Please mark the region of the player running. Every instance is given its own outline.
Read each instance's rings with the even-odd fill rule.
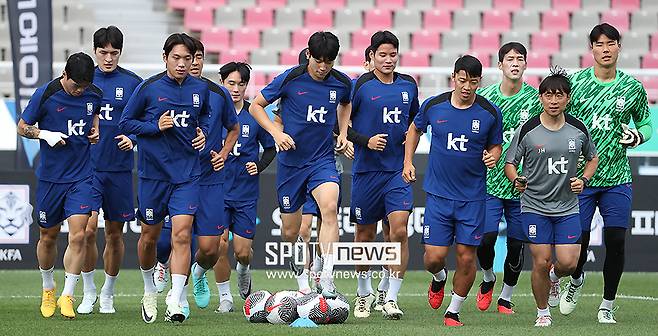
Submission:
[[[502,150],[502,116],[500,110],[483,97],[476,94],[482,75],[482,64],[474,56],[464,55],[456,61],[452,78],[455,90],[429,98],[423,104],[408,131],[406,139],[403,178],[408,183],[416,180],[415,169],[412,159],[421,135],[431,125],[432,138],[427,172],[424,179],[424,189],[427,195],[423,241],[425,245],[424,263],[426,268],[433,276],[428,291],[428,302],[433,309],[438,309],[442,304],[446,279],[445,260],[450,246],[456,241],[457,268],[453,280],[453,291],[452,298],[444,317],[444,324],[448,326],[464,326],[459,317],[459,311],[474,281],[476,272],[475,258],[476,250],[484,233],[486,210],[486,178],[487,168],[494,168]]]
[[[594,60],[594,66],[580,71],[570,77],[572,85],[572,97],[569,113],[582,121],[591,132],[591,137],[597,145],[600,157],[599,167],[586,186],[585,190],[579,195],[582,232],[581,248],[578,266],[559,298],[560,312],[566,315],[571,313],[575,308],[581,293],[585,277],[583,267],[587,259],[587,249],[589,245],[591,223],[597,206],[604,220],[603,239],[606,249],[603,271],[604,284],[603,299],[599,307],[598,316],[599,323],[616,323],[614,312],[614,302],[624,266],[625,252],[625,238],[631,212],[632,198],[632,179],[631,170],[626,154],[627,148],[634,148],[650,139],[653,132],[647,98],[647,93],[639,81],[616,68],[621,46],[621,36],[617,29],[606,22],[594,27],[588,36]],[[635,128],[627,127],[632,119]]]
[[[196,49],[194,40],[184,33],[174,33],[166,39],[163,49],[163,60],[166,66],[165,71],[146,80],[140,84],[126,106],[119,125],[124,134],[137,134],[139,160],[138,209],[137,216],[142,223],[138,249],[138,256],[144,284],[141,314],[145,323],[153,323],[157,316],[157,291],[153,281],[154,268],[156,261],[156,243],[166,214],[170,216],[172,224],[172,254],[171,259],[172,289],[164,320],[181,323],[186,319],[179,302],[190,266],[190,246],[194,217],[200,204],[199,196],[200,190],[199,182],[201,174],[199,151],[204,148],[209,128],[209,88],[206,81],[192,77],[189,72]]]
[[[347,129],[351,107],[350,101],[351,81],[346,75],[334,69],[333,65],[339,50],[339,42],[336,36],[328,32],[316,32],[309,38],[308,47],[309,63],[293,67],[275,78],[272,83],[265,87],[252,103],[249,110],[257,122],[271,134],[282,152],[279,155],[277,171],[277,189],[282,221],[282,240],[293,243],[298,239],[301,222],[301,210],[307,192],[311,192],[319,207],[323,223],[319,236],[323,259],[323,266],[321,277],[322,294],[328,297],[336,297],[336,290],[333,281],[333,260],[331,252],[331,242],[338,242],[337,203],[339,191],[338,173],[335,168],[333,131],[335,125],[339,124],[339,134],[336,141],[336,147],[340,152],[347,144]],[[264,107],[277,100],[281,99],[280,103],[285,133],[278,129],[265,112]],[[291,262],[291,268],[297,276],[302,272]]]
[[[496,277],[493,270],[495,254],[494,248],[498,235],[498,227],[504,213],[507,226],[507,253],[504,265],[504,276],[502,290],[497,303],[497,311],[503,314],[513,314],[511,298],[523,266],[523,243],[525,239],[521,228],[519,195],[513,189],[504,172],[505,160],[499,160],[496,166],[487,172],[486,220],[482,240],[477,252],[478,258],[484,276],[477,294],[476,303],[479,310],[486,311],[491,304]],[[505,155],[515,131],[531,117],[540,113],[541,109],[536,89],[524,82],[523,75],[527,65],[527,50],[520,42],[508,42],[498,50],[498,67],[502,73],[502,81],[479,90],[478,93],[500,108],[503,116],[503,151],[501,156]]]
[[[559,290],[559,278],[570,274],[575,270],[580,250],[580,220],[578,199],[577,194],[581,193],[589,180],[594,175],[598,161],[595,146],[584,124],[573,116],[565,115],[564,111],[569,101],[571,90],[569,81],[564,70],[552,70],[550,75],[543,80],[539,87],[540,100],[543,106],[543,112],[527,121],[516,133],[507,153],[505,171],[507,177],[521,194],[521,223],[533,257],[533,267],[531,280],[533,293],[537,306],[537,318],[534,326],[545,327],[552,325],[552,320],[549,307],[549,290]],[[585,163],[582,175],[577,174],[579,157],[584,156]],[[554,246],[557,262],[553,265],[552,250]],[[517,168],[523,162],[522,176],[518,175]]]
[[[79,279],[84,257],[84,248],[85,230],[93,206],[92,191],[92,177],[93,173],[90,150],[90,145],[99,142],[99,122],[98,115],[103,94],[101,90],[93,84],[94,76],[94,62],[86,53],[75,53],[68,58],[62,75],[37,89],[32,96],[21,116],[17,128],[18,134],[28,139],[40,139],[40,148],[41,158],[36,173],[38,180],[36,198],[36,211],[38,211],[40,237],[37,246],[37,257],[42,279],[42,300],[40,309],[43,317],[52,317],[59,306],[61,315],[71,319],[75,317],[73,298],[75,286]],[[64,256],[65,281],[61,295],[56,302],[55,295],[54,264],[57,253],[57,239],[63,219],[68,221],[68,244]]]
[[[81,304],[76,308],[79,315],[92,313],[95,303],[99,299],[99,313],[115,313],[113,301],[115,284],[124,253],[123,230],[125,222],[134,220],[133,187],[132,178],[134,137],[130,138],[120,132],[118,123],[124,108],[135,88],[141,83],[142,79],[132,72],[118,66],[123,47],[123,34],[116,26],[97,29],[93,36],[94,53],[97,65],[95,69],[94,84],[102,90],[103,98],[100,110],[100,138],[97,145],[91,147],[91,161],[93,169],[93,199],[92,212],[85,233],[85,259],[82,269],[83,291],[84,295]],[[94,272],[98,255],[96,236],[99,212],[102,207],[105,223],[105,248],[103,254],[105,280],[98,298],[94,280]]]
[[[370,55],[374,64],[374,70],[359,77],[353,90],[352,128],[357,132],[369,137],[368,146],[356,145],[353,172],[351,206],[351,216],[356,223],[355,242],[371,242],[375,239],[378,221],[388,218],[391,242],[401,243],[401,261],[399,265],[390,265],[389,287],[382,310],[383,316],[387,319],[399,319],[404,315],[397,302],[398,293],[402,284],[408,261],[408,243],[407,226],[409,215],[413,208],[413,192],[410,184],[402,179],[405,134],[419,107],[418,98],[418,88],[412,76],[395,72],[399,56],[399,40],[391,31],[378,31],[371,38]],[[355,268],[359,275],[354,315],[358,318],[368,317],[376,299],[370,283],[370,265],[360,265]]]

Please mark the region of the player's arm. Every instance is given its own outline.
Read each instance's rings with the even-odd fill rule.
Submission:
[[[583,141],[581,153],[585,160],[585,165],[582,176],[578,177],[571,177],[570,180],[571,184],[570,185],[572,192],[577,193],[581,193],[588,184],[589,180],[593,177],[598,166],[598,161],[599,161],[595,144],[591,139],[589,132],[585,129],[584,139]]]
[[[342,102],[337,108],[337,115],[338,119],[339,133],[336,142],[336,150],[340,152],[344,151],[345,147],[348,145],[347,132],[351,114],[352,105],[349,101],[347,102]]]
[[[643,143],[647,142],[651,137],[653,130],[647,96],[646,92],[643,87],[640,87],[640,91],[638,99],[631,112],[633,121],[635,125],[635,129],[630,128],[626,125],[622,125],[623,129],[622,138],[618,141],[623,145],[632,148],[634,148]]]
[[[265,107],[270,104],[265,98],[261,92],[251,103],[248,112],[251,114],[261,127],[271,134],[280,150],[286,150],[295,149],[295,144],[293,139],[289,135],[285,133],[276,125],[270,120],[265,110]]]
[[[69,137],[61,132],[54,132],[40,129],[35,125],[40,121],[43,112],[40,107],[43,91],[41,88],[36,90],[22,114],[17,126],[17,133],[24,137],[32,139],[41,139],[47,142],[52,147],[66,145],[65,139]]]
[[[502,114],[498,108],[496,108],[496,121],[493,127],[489,130],[488,139],[488,144],[486,150],[483,151],[483,155],[482,160],[487,168],[494,168],[500,157],[502,153],[502,119]]]
[[[141,90],[143,83],[137,87],[136,91],[129,99],[122,113],[119,123],[119,127],[122,132],[127,135],[131,134],[138,135],[154,135],[160,132],[173,127],[173,119],[167,110],[156,120],[143,121],[139,119],[144,115],[147,103],[146,91]]]
[[[407,183],[415,182],[416,180],[415,168],[413,164],[413,157],[416,150],[422,134],[421,129],[420,131],[413,122],[409,127],[406,136],[405,142],[404,159],[404,163],[402,175],[403,179]]]
[[[95,114],[93,118],[92,125],[92,127],[89,134],[87,137],[91,144],[95,144],[98,143],[100,135],[99,130],[99,114]]]
[[[527,180],[525,176],[519,176],[517,171],[519,165],[523,159],[524,153],[523,142],[520,143],[520,134],[521,128],[519,128],[514,135],[506,156],[506,163],[504,167],[504,171],[507,178],[513,183],[513,187],[520,193],[524,192],[527,187]]]

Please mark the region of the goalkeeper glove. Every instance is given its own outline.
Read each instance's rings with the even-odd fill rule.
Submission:
[[[627,124],[622,124],[622,128],[623,130],[621,140],[620,138],[619,143],[626,147],[634,148],[643,142],[643,137],[641,133],[637,129],[633,128],[629,128]]]

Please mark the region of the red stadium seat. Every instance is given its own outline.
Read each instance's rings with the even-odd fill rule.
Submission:
[[[602,13],[601,18],[601,22],[606,22],[612,25],[616,28],[622,33],[629,30],[630,20],[629,13],[625,11],[610,10]]]
[[[467,53],[468,54],[477,58],[481,63],[483,67],[490,67],[491,65],[491,53],[486,51],[476,50],[472,50]]]
[[[320,1],[316,1],[316,6],[319,8],[327,9],[328,10],[333,10],[345,8],[346,0],[322,0]]]
[[[541,18],[541,30],[546,32],[557,33],[562,33],[570,31],[570,17],[568,12],[560,10],[552,10],[543,12]]]
[[[430,62],[429,53],[424,51],[411,51],[405,53],[401,55],[400,65],[403,66],[428,67],[430,66]]]
[[[554,33],[542,32],[531,33],[531,46],[532,50],[540,51],[547,54],[551,54],[560,50],[560,42],[559,35]]]
[[[655,103],[658,99],[658,77],[656,76],[643,76],[639,78],[638,78],[642,83],[644,87],[647,92],[648,99],[651,103]]]
[[[656,32],[651,35],[650,44],[650,50],[653,52],[658,52],[658,32]]]
[[[308,40],[311,35],[316,31],[308,29],[301,29],[299,30],[294,30],[292,33],[292,39],[291,44],[294,51],[298,52],[307,47],[308,45]]]
[[[362,51],[359,51],[353,49],[346,52],[341,52],[340,55],[340,65],[345,66],[360,66],[364,64],[364,55]]]
[[[207,8],[210,8],[215,9],[223,7],[226,3],[227,0],[196,0],[197,4]]]
[[[211,29],[202,31],[201,36],[201,41],[203,42],[205,51],[212,53],[216,53],[220,52],[229,48],[229,30],[219,27],[212,27]]]
[[[434,7],[438,9],[445,10],[459,10],[464,8],[464,1],[462,0],[436,0],[435,3]]]
[[[198,2],[195,0],[168,0],[167,2],[167,6],[172,9],[179,10],[185,10],[186,8],[195,6]]]
[[[405,0],[377,0],[376,2],[376,6],[374,7],[381,9],[387,9],[396,10],[405,8]]]
[[[616,10],[630,12],[637,10],[640,8],[640,4],[641,0],[612,0],[611,3],[611,9]]]
[[[556,10],[563,11],[573,12],[581,9],[581,1],[579,0],[552,0],[552,8]]]
[[[470,49],[474,51],[482,53],[484,52],[489,53],[496,52],[500,47],[500,36],[498,33],[490,32],[485,30],[471,34],[471,45]]]
[[[213,26],[213,11],[209,8],[201,6],[188,7],[190,8],[185,9],[184,16],[184,27],[189,30],[194,31],[201,31],[209,29]]]
[[[231,36],[231,47],[234,49],[244,51],[249,51],[254,50],[260,48],[260,31],[248,28],[241,28],[243,29],[233,30]]]
[[[649,54],[645,54],[642,58],[641,67],[644,68],[653,68],[658,69],[658,53],[647,53]]]
[[[260,7],[273,9],[276,8],[285,7],[288,1],[284,0],[258,0],[257,2],[257,6]]]
[[[280,64],[283,65],[297,65],[298,61],[299,53],[303,48],[300,48],[300,50],[290,50],[282,51],[280,54]]]
[[[431,31],[441,32],[448,31],[452,30],[452,17],[450,11],[442,8],[443,9],[434,9],[423,12],[423,29]]]
[[[355,31],[351,33],[352,38],[351,41],[351,49],[358,50],[365,50],[370,44],[370,40],[373,33],[372,31],[363,29],[364,30]]]
[[[550,56],[549,58],[550,53],[541,48],[536,50],[541,50],[541,52],[529,52],[527,56],[527,63],[529,68],[550,68]]]
[[[523,6],[523,1],[521,0],[494,0],[493,4],[493,8],[497,10],[512,11],[521,10]]]
[[[375,30],[381,30],[390,29],[392,26],[392,11],[388,9],[375,9],[371,10],[365,11],[364,25],[362,26],[366,29]]]
[[[587,68],[593,66],[594,62],[593,56],[591,53],[588,53],[581,55],[581,59],[580,64],[581,68]]]
[[[540,76],[534,75],[526,75],[528,76],[524,76],[524,81],[530,85],[535,88],[538,88],[541,81],[541,80]]]
[[[440,50],[440,45],[441,37],[439,32],[433,31],[423,30],[419,31],[412,32],[411,49],[415,51],[429,51],[434,52]]]
[[[482,27],[483,31],[496,32],[506,32],[510,30],[511,26],[511,16],[509,12],[496,10],[485,12],[483,16]]]
[[[306,10],[304,14],[304,28],[312,30],[328,30],[333,28],[333,14],[331,10],[320,8]]]
[[[267,29],[272,27],[274,22],[273,8],[253,7],[255,8],[247,8],[245,11],[245,27],[253,29]]]
[[[221,64],[225,64],[230,62],[235,61],[247,62],[249,57],[248,52],[249,51],[243,50],[230,49],[228,50],[222,51],[220,54],[219,63]]]

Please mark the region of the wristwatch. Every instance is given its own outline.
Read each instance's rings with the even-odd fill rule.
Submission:
[[[589,183],[589,179],[584,176],[583,176],[579,178],[583,181],[584,187],[587,187]]]

